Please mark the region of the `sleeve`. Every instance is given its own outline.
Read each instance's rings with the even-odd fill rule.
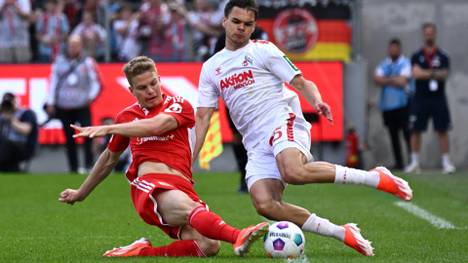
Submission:
[[[88,72],[90,88],[89,93],[89,101],[92,101],[97,97],[101,90],[101,84],[98,75],[98,73],[95,61],[92,58],[88,57],[85,62]]]
[[[399,75],[405,77],[410,78],[411,76],[411,65],[409,60],[405,58],[403,61],[402,68]]]
[[[107,148],[112,152],[119,152],[124,151],[128,146],[131,138],[120,135],[113,134],[108,144]],[[122,123],[127,122],[124,114],[120,113],[117,117],[116,119],[116,123]]]
[[[208,64],[204,63],[202,68],[200,76],[198,91],[198,107],[207,107],[218,108],[218,102],[219,92],[217,88],[211,80],[208,74],[210,74]]]
[[[29,0],[22,0],[24,1],[19,1],[19,5],[21,9],[21,11],[29,14],[31,13],[31,4]]]
[[[293,64],[287,56],[272,43],[268,42],[267,44],[258,44],[263,50],[262,54],[264,55],[264,62],[267,69],[275,75],[281,80],[288,83],[297,75],[302,74],[300,70]]]
[[[180,97],[175,97],[172,101],[168,103],[168,106],[164,109],[163,113],[171,116],[175,118],[178,123],[179,127],[184,126],[189,127],[187,128],[192,128],[195,124],[194,110],[191,104],[186,100]]]
[[[383,63],[380,63],[376,68],[374,73],[376,76],[383,77],[385,75],[383,67]]]

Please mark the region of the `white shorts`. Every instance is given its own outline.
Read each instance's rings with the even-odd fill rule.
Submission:
[[[246,166],[246,182],[249,190],[256,181],[263,179],[275,179],[283,181],[277,165],[275,157],[286,148],[295,148],[302,152],[306,157],[308,162],[314,159],[310,151],[311,142],[310,133],[311,125],[302,118],[298,118],[292,113],[290,113],[290,117],[283,122],[285,124],[275,129],[270,137],[264,139],[251,150],[248,153],[248,162]]]

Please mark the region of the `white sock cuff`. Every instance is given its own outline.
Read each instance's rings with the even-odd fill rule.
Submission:
[[[346,171],[346,167],[339,165],[335,165],[335,178],[334,183],[336,183],[343,184],[345,181]]]
[[[446,163],[446,162],[450,162],[450,157],[448,153],[443,153],[441,157],[443,162]]]
[[[412,152],[411,155],[411,162],[415,163],[419,163],[419,153],[417,152]]]

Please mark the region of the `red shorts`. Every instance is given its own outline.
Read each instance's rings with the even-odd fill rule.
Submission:
[[[131,195],[134,206],[141,218],[147,223],[158,227],[164,231],[168,235],[172,238],[179,239],[180,237],[180,232],[183,226],[172,226],[165,223],[162,217],[157,210],[158,205],[156,201],[158,194],[168,190],[179,190],[185,193],[194,201],[206,206],[204,202],[200,200],[191,183],[183,178],[175,175],[165,174],[147,174],[136,178],[132,183],[131,181]]]

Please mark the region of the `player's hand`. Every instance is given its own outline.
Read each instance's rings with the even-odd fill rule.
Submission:
[[[319,102],[315,105],[316,111],[317,109],[318,114],[323,115],[329,122],[333,123],[333,118],[330,107],[327,103],[323,102]]]
[[[107,127],[105,126],[96,126],[82,127],[71,124],[70,126],[78,132],[73,135],[73,138],[82,137],[90,137],[88,138],[101,137],[107,135]]]
[[[85,199],[80,195],[78,190],[72,189],[65,189],[65,190],[61,192],[58,200],[61,202],[66,203],[72,205],[77,201],[81,201]]]

